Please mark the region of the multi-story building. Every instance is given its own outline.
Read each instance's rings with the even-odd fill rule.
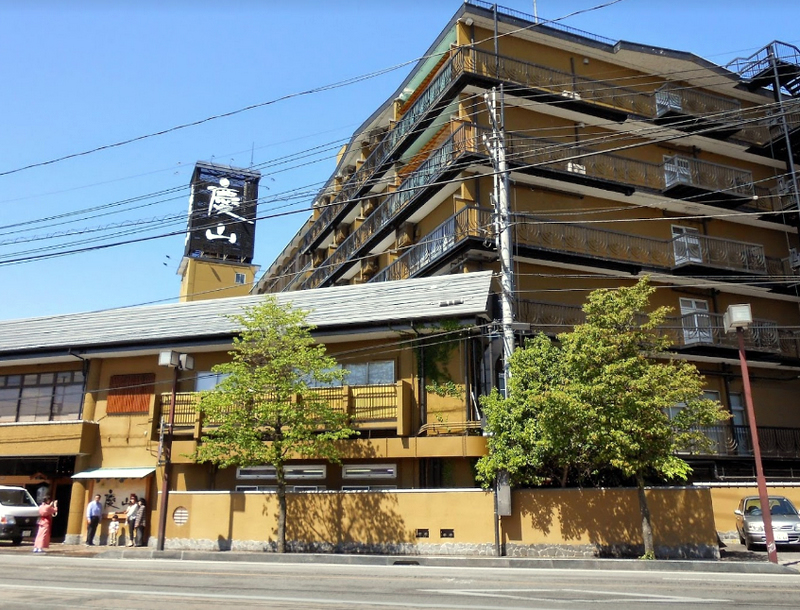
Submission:
[[[658,289],[653,304],[670,306],[675,312],[664,329],[673,339],[673,357],[692,360],[706,377],[708,393],[731,411],[731,423],[709,431],[717,443],[709,455],[691,456],[697,478],[729,478],[753,476],[752,446],[746,424],[736,338],[724,332],[722,318],[729,304],[749,303],[756,319],[746,336],[760,439],[768,476],[794,477],[800,464],[800,409],[795,398],[800,388],[800,260],[798,236],[800,201],[794,164],[800,161],[800,50],[776,41],[752,56],[721,67],[686,52],[610,40],[556,24],[538,23],[531,17],[477,0],[466,0],[394,94],[364,122],[341,153],[334,173],[314,201],[312,214],[262,277],[254,292],[272,293],[488,270],[499,272],[495,183],[503,180],[486,144],[494,134],[485,97],[496,88],[508,171],[508,201],[511,209],[515,327],[553,335],[582,320],[581,304],[592,289],[629,285],[647,274]],[[478,369],[485,390],[498,375],[499,344],[487,330]],[[414,424],[434,421],[421,399]],[[463,413],[478,416],[474,395],[466,394]]]

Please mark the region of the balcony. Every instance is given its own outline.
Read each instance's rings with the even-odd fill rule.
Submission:
[[[478,151],[476,131],[469,126],[451,122],[451,133],[440,147],[431,154],[428,159],[376,208],[363,224],[350,234],[326,261],[312,273],[302,285],[303,289],[316,288],[326,282],[334,281],[343,274],[349,263],[360,254],[366,252],[391,230],[391,223],[400,222],[410,214],[412,203],[424,195],[440,189],[447,180],[463,170],[463,165],[455,162],[464,156]]]
[[[673,125],[678,129],[689,132],[700,131],[714,137],[726,138],[742,129],[742,119],[741,104],[738,100],[710,94],[694,88],[681,87],[668,83],[656,90],[655,95],[656,106],[655,121],[659,124]]]
[[[661,332],[669,336],[674,350],[682,352],[715,357],[738,357],[738,340],[735,333],[725,333],[722,320],[724,315],[704,312],[668,317],[660,328]],[[749,356],[761,360],[787,359],[796,360],[800,358],[800,335],[797,331],[779,328],[775,321],[754,318],[754,322],[744,335],[745,347]],[[533,332],[543,332],[552,336],[560,332],[569,331],[574,325],[586,321],[581,307],[520,299],[516,301],[517,320],[531,324]]]
[[[410,428],[410,387],[406,382],[400,381],[393,384],[346,386],[319,389],[318,392],[326,399],[332,407],[349,415],[351,423],[357,430],[396,430],[398,435],[408,436]],[[175,417],[173,430],[176,436],[191,436],[198,440],[204,428],[214,427],[214,422],[202,421],[197,408],[200,393],[192,392],[176,393]],[[163,393],[157,396],[157,409],[159,409],[161,425],[166,426],[172,393]]]
[[[735,207],[753,199],[756,193],[751,172],[678,155],[664,158],[664,194],[672,197],[716,205],[731,205]]]
[[[48,456],[87,455],[92,453],[99,442],[99,425],[95,422],[80,420],[71,421],[49,421],[0,423],[0,454],[7,456]]]
[[[582,225],[522,215],[512,215],[514,240],[517,248],[529,255],[585,265],[612,267],[635,273],[644,268],[662,270],[674,273],[685,273],[695,271],[767,275],[769,262],[761,245],[693,234],[684,234],[668,240],[662,240]],[[449,259],[469,241],[472,248],[492,249],[494,244],[493,213],[489,210],[468,206],[448,219],[375,276],[371,281],[376,282],[403,279],[436,269],[437,265]]]
[[[705,434],[712,442],[711,446],[706,449],[687,448],[679,453],[685,453],[696,455],[741,457],[753,457],[752,437],[748,425],[720,425],[703,427],[697,429]],[[776,459],[800,458],[800,428],[768,427],[759,426],[757,430],[759,443],[762,457]]]

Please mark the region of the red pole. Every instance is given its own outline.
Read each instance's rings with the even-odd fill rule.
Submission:
[[[157,537],[157,550],[163,551],[165,542],[165,532],[167,515],[171,468],[171,452],[173,436],[177,387],[179,372],[179,367],[175,366],[171,396],[170,407],[166,433],[164,434],[162,455],[164,459],[164,465],[159,512],[158,532]]]
[[[745,397],[745,401],[752,441],[757,478],[757,484],[761,506],[762,517],[764,528],[765,538],[769,561],[777,565],[778,561],[774,536],[766,482],[763,470],[755,416],[752,399],[749,375],[745,354],[744,332],[742,327],[738,327],[737,332],[739,347],[739,353]]]

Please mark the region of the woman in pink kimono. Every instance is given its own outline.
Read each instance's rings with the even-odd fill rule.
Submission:
[[[44,553],[46,548],[49,548],[52,526],[53,517],[57,515],[57,500],[51,502],[50,496],[45,496],[42,503],[39,508],[39,512],[38,529],[34,544],[33,553]]]

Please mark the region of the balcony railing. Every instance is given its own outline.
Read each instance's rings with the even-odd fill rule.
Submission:
[[[352,423],[356,428],[369,429],[394,429],[404,414],[404,382],[399,382],[392,384],[341,386],[316,390],[333,408],[349,415]],[[199,399],[199,392],[181,392],[176,394],[174,433],[178,435],[191,434],[203,427],[213,427],[215,422],[201,420],[197,407]],[[162,426],[166,425],[169,413],[171,393],[161,393],[158,398]]]
[[[437,150],[393,192],[386,197],[381,205],[352,233],[345,240],[323,264],[312,273],[303,285],[304,289],[315,288],[331,277],[379,231],[387,226],[396,216],[410,205],[422,191],[424,187],[432,183],[465,152],[477,150],[475,131],[470,125],[459,125],[453,123],[453,132]]]
[[[752,199],[756,193],[754,187],[752,173],[748,171],[677,155],[665,159],[664,168],[665,189],[670,189],[677,186],[692,186],[703,190],[716,192],[720,195],[732,195]]]
[[[489,240],[494,240],[494,230],[491,211],[474,207],[468,207],[461,210],[427,235],[417,244],[411,247],[401,256],[373,277],[370,282],[390,281],[409,278],[434,263],[468,238],[473,237],[479,237]]]
[[[685,115],[708,118],[716,122],[735,122],[741,120],[741,104],[738,100],[710,94],[694,88],[679,87],[671,83],[667,83],[655,91],[656,109],[656,117],[661,117],[671,114]]]
[[[659,330],[670,337],[672,345],[676,348],[714,347],[738,350],[738,340],[735,333],[725,333],[721,314],[700,312],[677,316],[669,316]],[[516,301],[517,320],[532,324],[532,330],[552,335],[569,330],[575,325],[585,322],[585,314],[580,306],[574,306],[520,299]],[[800,358],[800,334],[792,330],[780,329],[775,321],[755,318],[753,323],[744,335],[746,351],[797,359]]]
[[[753,455],[753,449],[752,438],[749,427],[745,425],[719,425],[702,427],[696,429],[704,434],[711,442],[710,447],[701,449],[689,447],[680,452],[698,455],[725,456],[740,456],[745,457]],[[770,458],[800,458],[800,428],[768,427],[758,426],[757,430],[759,443],[762,456]]]

